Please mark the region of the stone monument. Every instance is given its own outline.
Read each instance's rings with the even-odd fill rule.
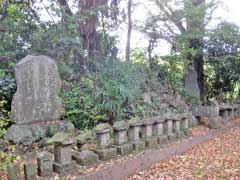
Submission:
[[[62,108],[62,104],[61,100],[58,95],[60,91],[61,85],[61,80],[59,76],[57,66],[55,62],[48,57],[44,56],[33,56],[29,55],[17,63],[15,70],[15,74],[17,85],[17,90],[13,98],[11,106],[11,120],[13,124],[5,135],[5,139],[9,140],[15,143],[17,143],[28,140],[34,140],[40,138],[41,136],[45,136],[51,126],[57,126],[58,129],[67,130],[68,128],[72,128],[72,126],[69,126],[62,122],[54,123],[50,123],[61,119],[60,118]],[[46,123],[48,124],[46,128]]]
[[[200,99],[200,89],[198,83],[197,73],[193,66],[190,65],[187,70],[186,75],[185,73],[184,85],[185,89],[188,94],[197,98]]]

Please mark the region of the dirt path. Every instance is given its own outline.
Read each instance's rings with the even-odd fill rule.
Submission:
[[[148,151],[134,159],[131,159],[125,162],[116,163],[110,168],[87,175],[86,176],[76,175],[76,179],[93,180],[118,180],[123,179],[127,180],[144,179],[164,179],[168,180],[175,179],[188,179],[188,176],[181,175],[183,171],[190,173],[189,177],[192,177],[189,179],[195,179],[195,176],[199,175],[201,178],[201,175],[206,175],[202,171],[203,168],[210,168],[211,166],[210,162],[214,159],[214,155],[217,151],[217,149],[223,149],[222,154],[220,152],[219,156],[224,155],[224,150],[230,153],[235,152],[236,156],[240,157],[240,150],[239,143],[240,139],[240,128],[230,129],[237,125],[239,126],[239,122],[236,124],[232,123],[225,125],[223,129],[219,130],[212,130],[208,132],[201,134],[198,136],[185,139],[163,149],[155,150]],[[210,166],[201,166],[198,170],[198,164],[196,164],[196,167],[192,172],[187,171],[182,163],[184,161],[188,162],[187,154],[192,152],[192,159],[196,158],[194,162],[201,162],[201,158],[205,158],[208,159],[208,155],[211,161],[205,161]],[[166,164],[171,164],[166,166],[165,173],[160,161],[170,159]],[[175,162],[177,171],[167,172],[171,170],[173,162]],[[178,157],[178,159],[174,160],[170,157]],[[191,165],[191,161],[189,161],[189,167],[195,167]],[[199,152],[209,152],[204,155]],[[136,174],[132,176],[131,175],[139,171],[143,171]],[[236,175],[234,173],[233,180],[237,180],[234,176]],[[153,168],[148,171],[144,171],[143,170]],[[156,166],[151,166],[156,163],[158,163]],[[236,147],[239,151],[234,151]],[[238,169],[236,169],[236,173],[239,173]],[[231,144],[227,146],[227,142]],[[187,155],[180,155],[184,153]],[[240,164],[240,158],[238,160]],[[176,161],[180,159],[182,161]],[[212,172],[207,171],[206,172],[210,173]],[[124,178],[128,176],[131,177]],[[233,135],[236,133],[236,136]],[[228,147],[223,146],[225,145]]]
[[[124,180],[196,180],[240,180],[240,127],[236,127],[202,144],[196,146],[192,148],[185,153],[181,155],[177,155],[167,160],[158,163],[154,165],[148,170],[137,173],[127,178],[124,178]]]

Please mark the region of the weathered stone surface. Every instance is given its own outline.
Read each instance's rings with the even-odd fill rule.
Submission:
[[[151,124],[147,124],[149,125],[143,125],[142,128],[141,133],[142,131],[142,138],[144,139],[151,138],[153,135],[153,125]]]
[[[123,121],[118,121],[113,124],[113,128],[115,131],[126,130],[129,128],[129,124],[127,122]]]
[[[99,159],[98,155],[92,151],[86,150],[87,151],[78,152],[74,153],[73,156],[73,160],[75,160],[79,165],[84,166],[88,166],[93,165],[97,163]]]
[[[168,140],[171,142],[176,140],[177,139],[177,135],[175,134],[168,134]]]
[[[74,171],[76,171],[76,162],[74,161],[69,162],[71,163],[62,163],[64,164],[54,163],[53,166],[53,171],[59,174],[63,175],[68,174]]]
[[[54,161],[57,163],[61,164],[65,164],[70,163],[72,159],[71,150],[71,146],[67,146],[55,145],[54,148]]]
[[[104,149],[108,148],[111,143],[111,141],[110,132],[108,131],[104,133],[102,133],[96,134],[97,146],[98,149]]]
[[[131,119],[128,121],[130,127],[133,126],[140,126],[144,123],[142,121],[139,117],[135,117]]]
[[[144,126],[145,125],[151,125],[155,123],[155,118],[150,117],[148,118],[144,118],[142,121]]]
[[[158,148],[158,138],[149,138],[145,140],[145,143],[146,147],[151,149]]]
[[[7,170],[7,174],[8,180],[22,180],[21,176],[20,167],[19,163],[10,163],[9,165],[8,163]]]
[[[74,139],[72,134],[70,133],[56,133],[52,138],[48,140],[48,144],[61,145],[61,146],[70,145],[75,143],[75,139]]]
[[[137,152],[140,152],[144,150],[145,148],[145,141],[135,141],[130,143],[133,145],[133,150]]]
[[[182,131],[180,131],[176,133],[177,137],[177,138],[181,138],[185,136],[184,132]]]
[[[133,150],[133,145],[131,144],[125,144],[121,145],[116,145],[113,147],[117,149],[117,153],[120,155],[125,155],[130,154]]]
[[[130,126],[130,129],[128,131],[128,137],[130,141],[138,141],[140,138],[140,133],[141,127],[139,126]]]
[[[161,146],[165,145],[168,141],[168,135],[162,135],[158,137],[158,144]]]
[[[93,140],[93,139],[92,135],[88,133],[89,134],[85,133],[82,133],[84,134],[79,134],[76,138],[76,142],[79,144],[84,144],[88,142]]]
[[[124,144],[128,141],[127,130],[121,130],[119,131],[115,131],[114,134],[114,144],[116,145],[120,145]]]
[[[38,174],[40,177],[44,177],[51,176],[52,172],[53,172],[53,168],[52,155],[49,153],[42,153],[40,154],[39,154],[37,158],[38,170]]]
[[[159,116],[156,116],[152,117],[154,122],[157,123],[163,123],[165,120],[163,116],[163,115]]]
[[[197,78],[197,73],[193,66],[190,66],[187,70],[186,75],[185,73],[184,85],[185,89],[188,94],[197,98],[200,99],[200,91]]]
[[[109,132],[111,130],[111,126],[107,123],[103,123],[98,125],[94,128],[94,132],[98,134],[98,133],[102,133]]]
[[[29,127],[25,126],[12,125],[8,130],[9,131],[5,134],[4,139],[11,141],[14,143],[21,143],[25,141],[27,140],[25,139],[32,139],[33,135],[31,129]]]
[[[160,136],[164,134],[164,124],[162,123],[156,123],[155,125],[154,123],[153,130],[153,135],[156,136]]]
[[[210,128],[215,129],[219,129],[221,126],[221,119],[218,115],[217,117],[209,118],[209,122]]]
[[[17,64],[15,70],[15,75],[17,82],[17,91],[14,95],[12,102],[11,109],[11,120],[13,123],[20,124],[34,123],[34,122],[54,120],[59,120],[62,106],[61,100],[58,96],[61,86],[61,81],[58,72],[56,63],[48,57],[44,56],[27,56],[18,63]]]
[[[195,117],[207,117],[212,118],[210,117],[215,117],[219,116],[219,106],[193,106],[192,108],[192,112]]]
[[[55,122],[47,123],[47,125],[45,124],[41,124],[21,125],[15,125],[15,124],[10,127],[7,132],[4,136],[4,139],[12,142],[15,144],[29,142],[34,142],[34,141],[43,137],[47,137],[53,135],[53,133],[60,132],[69,132],[74,128],[70,122],[58,121]],[[53,130],[54,132],[51,131]]]
[[[25,180],[33,180],[37,179],[37,168],[35,164],[33,163],[26,163],[25,162],[24,167]]]
[[[171,119],[167,120],[166,125],[167,125],[166,129],[167,127],[167,134],[169,135],[173,134],[173,120],[169,120]]]
[[[175,133],[179,133],[180,131],[180,121],[174,121],[173,124],[173,132]]]
[[[92,135],[93,134],[87,133],[82,133],[84,134],[80,134],[76,137],[76,141],[77,145],[79,151],[86,151],[94,147],[94,139]]]
[[[115,157],[116,155],[117,157],[117,149],[115,148],[107,148],[109,149],[97,150],[93,150],[99,155],[99,159],[104,161],[109,160]]]

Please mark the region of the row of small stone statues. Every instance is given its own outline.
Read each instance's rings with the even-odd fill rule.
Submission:
[[[24,164],[24,172],[26,180],[31,180],[36,179],[37,175],[41,177],[49,177],[54,172],[61,174],[66,174],[76,170],[76,165],[87,166],[96,164],[99,160],[103,160],[103,161],[111,159],[118,155],[125,155],[134,151],[138,152],[142,151],[146,148],[157,148],[166,143],[190,134],[191,123],[192,119],[190,114],[175,115],[167,114],[165,117],[157,116],[145,119],[133,118],[128,121],[118,121],[111,127],[109,124],[105,123],[97,125],[94,129],[95,139],[92,138],[93,136],[89,134],[81,134],[75,137],[68,133],[56,133],[48,142],[54,144],[54,162],[52,159],[52,153],[41,153],[37,158],[37,166],[33,163],[28,162]],[[8,180],[20,180],[21,177],[20,172],[20,168],[18,163],[8,164]],[[78,148],[78,152],[72,153],[72,145],[77,143]],[[92,144],[93,141],[97,143]]]

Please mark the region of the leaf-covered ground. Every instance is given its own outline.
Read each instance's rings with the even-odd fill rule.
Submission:
[[[178,155],[154,165],[148,170],[137,173],[130,177],[123,179],[126,180],[196,180],[240,180],[240,128],[236,127],[220,135],[209,141],[194,147],[182,155]]]

